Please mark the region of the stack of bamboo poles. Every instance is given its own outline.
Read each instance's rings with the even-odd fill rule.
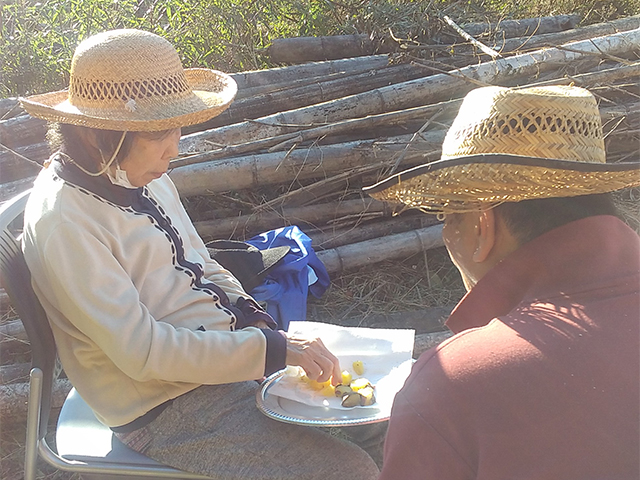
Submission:
[[[331,276],[384,260],[404,258],[427,249],[442,246],[441,227],[434,218],[412,211],[402,212],[362,195],[361,188],[399,170],[439,158],[440,145],[465,93],[483,85],[524,86],[535,84],[573,84],[589,88],[600,100],[609,162],[638,160],[640,97],[638,82],[640,71],[640,17],[633,17],[575,29],[576,17],[537,19],[487,26],[469,25],[462,28],[446,18],[451,34],[462,36],[463,42],[420,45],[398,42],[389,54],[374,53],[364,38],[355,49],[339,48],[355,56],[234,74],[240,92],[234,104],[221,116],[185,131],[180,144],[181,157],[172,162],[170,174],[195,222],[196,228],[205,240],[226,238],[245,239],[267,230],[294,224],[307,233]],[[45,141],[46,123],[23,113],[16,99],[0,100],[0,202],[29,187],[49,152]],[[28,367],[28,342],[18,319],[0,324],[0,417],[5,418],[23,409]],[[285,49],[333,58],[329,53],[299,46],[310,39],[289,39],[267,53],[277,59],[287,58]],[[60,381],[54,403],[59,405],[69,386],[64,380]],[[0,305],[4,316],[9,308],[5,293],[0,290]],[[417,350],[431,344],[422,337]],[[332,38],[322,40],[324,46],[332,45]],[[288,61],[319,60],[313,57]]]

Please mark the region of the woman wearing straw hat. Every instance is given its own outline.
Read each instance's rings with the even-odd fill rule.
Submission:
[[[370,456],[354,444],[315,429],[284,424],[265,417],[255,407],[256,380],[289,365],[301,365],[312,379],[340,378],[338,360],[316,339],[295,337],[273,330],[275,323],[242,288],[237,279],[212,260],[180,202],[177,191],[166,174],[170,158],[177,156],[180,127],[205,121],[227,109],[237,90],[230,76],[208,69],[183,69],[175,48],[159,36],[136,30],[115,30],[89,37],[78,46],[72,61],[69,90],[21,99],[30,114],[56,123],[61,145],[36,180],[25,213],[24,251],[36,291],[47,313],[67,376],[96,414],[125,444],[165,464],[216,478],[337,478],[346,463],[353,478],[374,478],[379,470]]]
[[[421,356],[394,403],[385,444],[382,479],[537,479],[639,479],[640,357],[640,238],[617,217],[609,192],[640,185],[640,163],[607,164],[599,112],[594,96],[582,88],[560,86],[519,89],[484,87],[468,93],[444,141],[441,160],[397,174],[366,190],[377,199],[402,203],[444,216],[443,238],[451,258],[461,274],[468,291],[446,322],[456,335]]]

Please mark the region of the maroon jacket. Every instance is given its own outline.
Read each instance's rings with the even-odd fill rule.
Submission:
[[[461,301],[446,323],[457,335],[421,355],[395,401],[387,434],[381,479],[397,480],[502,479],[571,480],[576,479],[639,480],[640,434],[640,237],[616,217],[598,216],[576,221],[545,234],[524,245],[493,268]]]

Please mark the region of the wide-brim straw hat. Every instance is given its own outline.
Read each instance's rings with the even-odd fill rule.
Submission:
[[[476,88],[465,97],[458,113],[443,142],[441,159],[401,172],[363,190],[378,200],[401,203],[435,213],[464,212],[487,206],[532,199],[598,194],[640,185],[640,163],[606,163],[605,148],[598,105],[593,95],[583,88],[566,86],[519,88],[492,87]]]
[[[131,28],[104,32],[93,36],[80,43],[73,56],[70,73],[69,89],[21,98],[22,105],[30,115],[50,121],[115,131],[161,131],[201,123],[221,113],[229,106],[237,92],[237,85],[229,75],[215,70],[200,68],[184,69],[176,50],[168,41],[157,35]]]

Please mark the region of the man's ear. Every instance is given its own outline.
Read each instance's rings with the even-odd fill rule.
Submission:
[[[495,245],[496,231],[496,217],[493,209],[489,209],[481,211],[478,217],[478,229],[476,249],[472,257],[473,261],[477,263],[481,263],[487,260]]]

